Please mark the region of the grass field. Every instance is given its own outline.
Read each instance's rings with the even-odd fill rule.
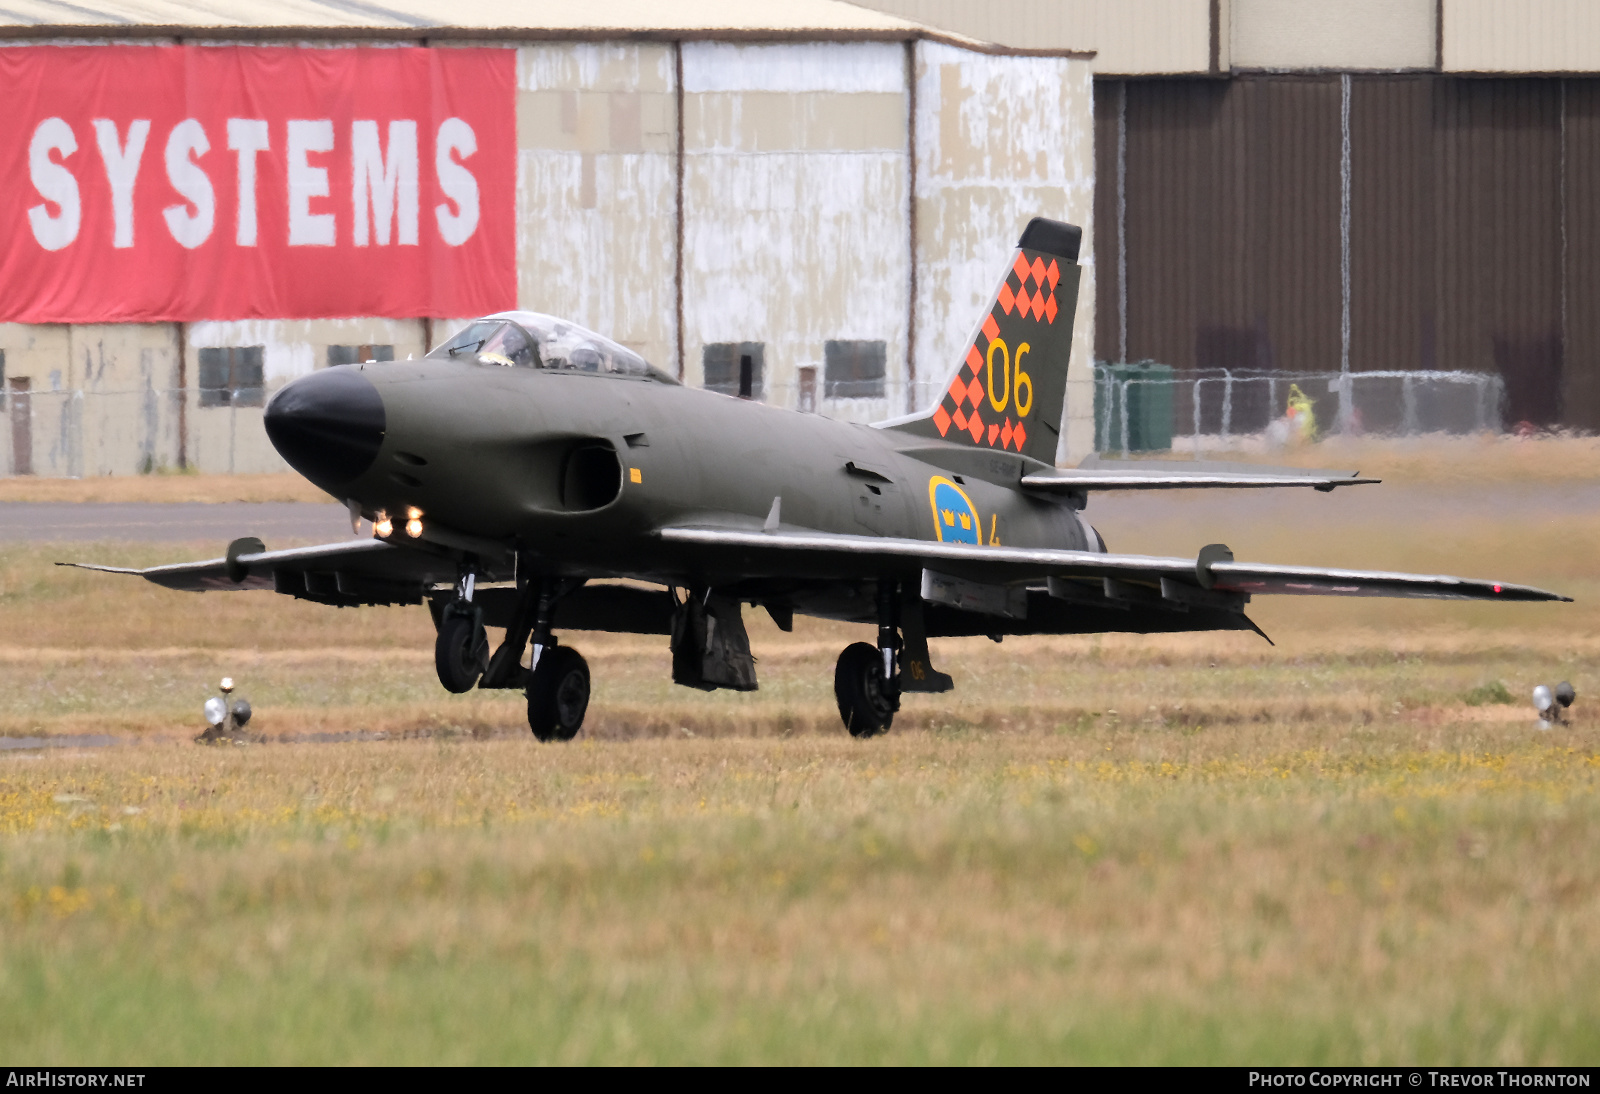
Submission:
[[[48,564],[63,556],[133,564],[215,553],[213,545],[22,547],[0,550],[0,736],[106,735],[123,745],[0,751],[0,1058],[10,1062],[806,1062],[1589,1063],[1600,1053],[1600,719],[1589,718],[1600,679],[1600,514],[1566,512],[1546,526],[1463,518],[1412,524],[1322,526],[1313,497],[1287,504],[1295,519],[1227,530],[1241,557],[1496,575],[1574,594],[1570,606],[1265,600],[1251,612],[1279,645],[1237,635],[936,641],[935,658],[959,683],[951,697],[910,697],[890,736],[856,743],[839,728],[829,685],[834,656],[861,628],[801,621],[790,636],[749,615],[763,689],[751,695],[703,695],[670,686],[664,639],[571,635],[596,673],[591,719],[578,743],[542,747],[529,739],[516,695],[446,696],[431,679],[431,629],[422,609],[328,610],[262,594],[192,596]],[[201,703],[224,672],[254,701],[267,745],[206,749],[191,744]],[[1180,505],[1119,549],[1190,551],[1214,536],[1202,511]],[[1565,677],[1578,686],[1574,726],[1535,730],[1527,691]],[[1526,447],[1479,457],[1484,482],[1512,483]],[[1422,454],[1410,473],[1450,481],[1462,464]],[[1575,480],[1589,465],[1562,449]]]

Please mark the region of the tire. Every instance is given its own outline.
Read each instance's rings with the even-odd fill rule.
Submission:
[[[545,651],[531,677],[527,690],[529,724],[533,735],[540,741],[570,741],[581,729],[590,696],[590,675],[586,661],[575,649],[559,646]]]
[[[841,718],[852,737],[867,738],[886,732],[890,727],[899,705],[898,691],[883,680],[881,654],[877,647],[866,643],[854,643],[842,652],[836,665],[835,678],[835,692]]]
[[[436,640],[435,663],[439,681],[446,690],[458,694],[471,690],[487,667],[489,656],[489,646],[485,629],[470,615],[449,615],[441,621]]]

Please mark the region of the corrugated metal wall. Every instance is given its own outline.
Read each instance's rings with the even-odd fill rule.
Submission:
[[[1216,81],[1127,82],[1125,194],[1128,353],[1131,359],[1151,358],[1180,367],[1339,367],[1339,86],[1337,77]],[[1103,339],[1120,331],[1121,316],[1100,323],[1102,355],[1113,350]],[[1112,157],[1101,159],[1100,184],[1110,183]]]
[[[1119,359],[1125,320],[1128,360],[1151,358],[1180,368],[1227,367],[1337,371],[1344,359],[1342,265],[1349,256],[1350,369],[1441,369],[1499,373],[1507,382],[1506,422],[1600,428],[1600,321],[1591,305],[1600,289],[1600,195],[1590,182],[1600,164],[1600,81],[1337,75],[1103,83],[1097,85],[1097,137],[1101,143],[1099,268],[1118,271],[1119,218],[1127,239],[1126,283],[1110,277],[1098,297],[1097,357]],[[1344,82],[1348,82],[1349,160],[1342,155]],[[1342,232],[1341,175],[1350,185],[1348,238]]]
[[[1564,266],[1563,327],[1565,335],[1562,396],[1563,420],[1574,428],[1600,431],[1600,188],[1594,181],[1600,178],[1600,80],[1563,80],[1563,154]]]

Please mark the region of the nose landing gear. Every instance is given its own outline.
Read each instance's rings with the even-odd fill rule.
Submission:
[[[444,607],[440,617],[436,641],[435,659],[436,671],[441,684],[450,692],[460,694],[473,689],[489,664],[489,643],[481,618],[481,611],[473,602],[476,580],[475,570],[466,569],[458,582],[456,598]]]

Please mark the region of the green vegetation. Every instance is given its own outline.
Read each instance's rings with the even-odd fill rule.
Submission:
[[[916,732],[867,744],[844,739],[639,741],[542,747],[521,738],[204,749],[178,744],[5,758],[0,779],[0,1051],[8,1060],[153,1062],[1298,1062],[1559,1063],[1592,1059],[1599,1048],[1600,856],[1589,837],[1600,818],[1600,753],[1591,733],[1558,740],[1517,730],[1465,732],[1449,747],[1410,726],[1265,726],[1184,734],[1127,728],[1089,737],[988,733],[952,740]]]
[[[1502,680],[1493,680],[1473,688],[1462,695],[1462,702],[1469,706],[1478,707],[1492,704],[1513,705],[1518,702]]]

